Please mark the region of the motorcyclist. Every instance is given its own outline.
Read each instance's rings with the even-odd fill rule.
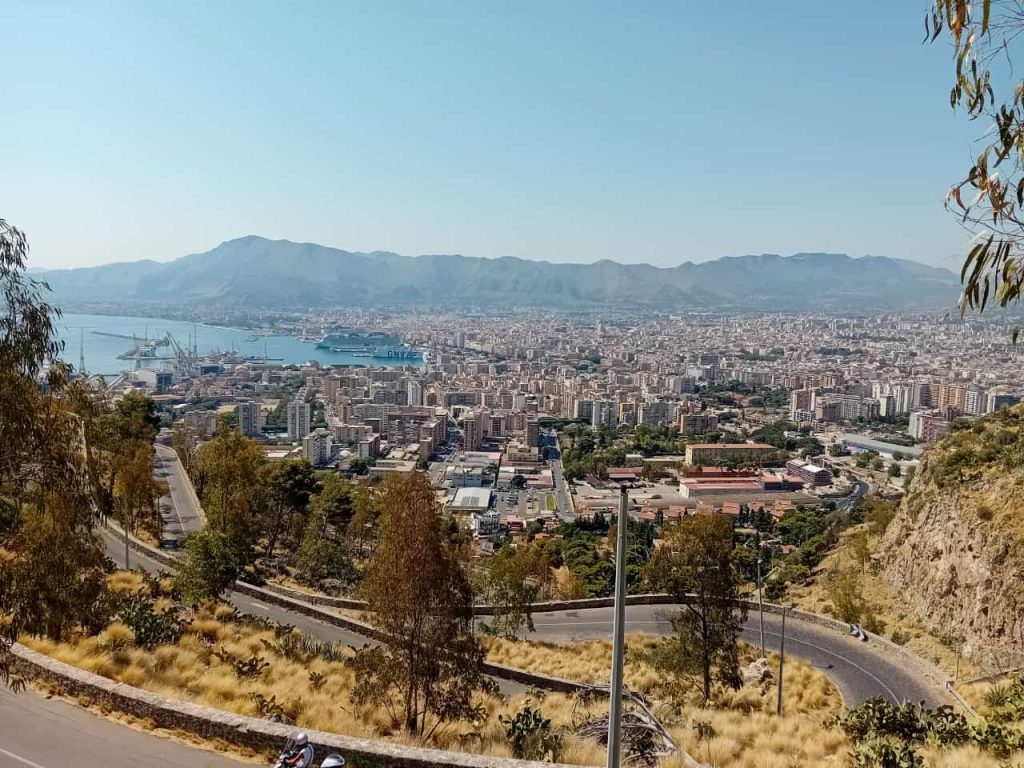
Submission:
[[[307,734],[300,731],[292,740],[281,757],[281,764],[289,768],[312,768],[314,753],[313,747],[309,742]]]

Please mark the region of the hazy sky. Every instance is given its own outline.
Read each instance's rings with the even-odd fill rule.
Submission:
[[[602,258],[667,265],[746,253],[820,250],[905,257],[952,267],[965,235],[941,206],[945,190],[966,168],[981,128],[949,110],[950,52],[944,44],[921,45],[926,0],[869,0],[851,5],[834,0],[617,2],[466,0],[462,2],[232,2],[112,3],[0,0],[0,217],[28,231],[35,266],[72,266],[145,258],[167,260],[246,234],[311,241],[347,249],[591,261]]]

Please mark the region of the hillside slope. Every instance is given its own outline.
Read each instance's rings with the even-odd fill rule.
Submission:
[[[964,639],[976,653],[998,653],[1003,659],[1024,657],[1024,427],[1024,407],[995,413],[948,434],[925,454],[911,488],[886,533],[882,549],[883,578],[903,594],[913,610],[937,635]]]
[[[823,309],[854,311],[952,307],[960,290],[957,278],[952,272],[904,260],[879,257],[852,258],[841,254],[751,255],[662,268],[644,264],[623,264],[607,260],[587,264],[553,263],[512,258],[489,259],[451,255],[404,256],[388,252],[355,253],[317,245],[249,236],[225,242],[210,251],[163,263],[146,261],[70,270],[53,270],[44,274],[59,302],[181,303],[258,307],[453,305],[468,308],[543,306],[566,308],[625,307],[791,311]]]

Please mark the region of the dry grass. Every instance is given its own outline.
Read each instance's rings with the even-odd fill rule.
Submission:
[[[797,715],[778,717],[762,713],[745,713],[714,710],[692,710],[683,723],[671,731],[679,744],[696,759],[718,768],[822,768],[842,766],[848,746],[846,738],[841,731],[826,727],[813,719]],[[700,721],[711,724],[714,735],[706,741],[699,739],[694,724]],[[682,760],[670,759],[663,764],[668,768],[681,768]]]
[[[330,662],[317,658],[306,664],[290,660],[266,648],[263,641],[274,642],[274,631],[229,620],[230,607],[220,605],[203,609],[176,645],[161,646],[152,651],[134,647],[131,629],[115,621],[96,637],[82,637],[60,645],[41,638],[22,638],[26,645],[59,660],[97,674],[159,694],[257,718],[261,715],[253,694],[275,699],[301,727],[368,738],[385,738],[402,743],[414,743],[383,708],[351,706],[349,695],[354,685],[354,675],[342,661]],[[513,715],[524,705],[524,695],[505,701],[493,696],[479,697],[488,715],[479,730],[479,739],[470,743],[473,752],[509,756],[509,747],[497,715]],[[257,679],[240,679],[232,666],[212,653],[216,646],[241,659],[257,653],[271,664]],[[545,710],[551,709],[556,725],[567,725],[571,719],[573,698],[553,694],[545,699]],[[475,730],[470,723],[460,723],[435,737],[433,747],[459,749],[460,737]],[[317,690],[312,690],[310,672],[323,674],[326,682]],[[574,753],[585,754],[584,745],[574,745]]]
[[[962,746],[954,748],[940,749],[923,747],[918,751],[925,759],[928,768],[1018,768],[1024,764],[1024,752],[1016,752],[1005,758],[999,758],[974,746]]]
[[[488,661],[586,683],[605,683],[609,680],[611,664],[611,643],[607,641],[592,641],[568,645],[536,642],[512,641],[501,638],[484,638],[482,642],[487,652]],[[836,714],[842,709],[842,698],[834,684],[820,671],[802,661],[791,659],[787,664],[784,691],[784,711],[829,716]],[[625,675],[626,682],[633,689],[655,699],[668,699],[671,694],[667,678],[646,661],[647,654],[662,641],[650,635],[635,634],[628,636]],[[723,709],[750,712],[772,710],[775,704],[774,684],[764,686],[746,685],[738,691],[716,689],[714,705]],[[741,642],[741,661],[747,665],[755,659],[756,653],[751,646]],[[699,696],[687,696],[685,704],[696,707],[700,704]],[[777,675],[778,655],[769,656],[769,665]]]
[[[169,697],[258,718],[261,714],[255,695],[276,700],[299,727],[403,743],[416,743],[383,708],[350,704],[355,678],[342,659],[331,662],[318,657],[306,662],[292,660],[265,646],[276,639],[273,629],[238,621],[230,605],[211,604],[199,609],[178,643],[147,650],[135,646],[131,628],[116,621],[95,637],[81,636],[61,645],[39,638],[22,638],[26,645],[54,658],[108,678]],[[835,690],[816,670],[794,663],[788,666],[786,706],[794,714],[778,720],[763,713],[775,702],[771,692],[752,685],[738,692],[717,691],[715,705],[732,711],[684,707],[689,717],[669,713],[666,720],[682,745],[695,745],[692,719],[711,721],[720,735],[711,740],[712,755],[737,765],[774,765],[755,760],[761,750],[794,750],[808,766],[820,756],[841,754],[845,739],[822,723],[840,704]],[[532,700],[525,694],[506,699],[481,694],[478,699],[486,715],[479,724],[459,723],[435,735],[429,745],[444,749],[457,749],[497,756],[509,756],[509,745],[498,716],[512,717],[528,702],[540,709],[556,729],[569,729],[584,716],[574,697],[551,693]],[[605,680],[610,663],[610,644],[598,641],[573,647],[487,639],[491,659],[582,680]],[[659,640],[631,635],[627,672],[631,685],[655,695],[661,691],[661,679],[643,657]],[[566,735],[560,761],[572,764],[597,765],[604,763],[604,750],[599,744]],[[256,653],[271,664],[256,678],[240,678],[229,661],[217,657],[216,649],[243,659]],[[143,594],[150,588],[138,574],[120,571],[108,577],[111,588],[121,594]],[[324,683],[314,691],[309,674],[323,675]],[[591,717],[603,714],[606,703],[584,714]],[[784,747],[784,733],[797,735]],[[163,599],[157,599],[162,608],[170,605]]]
[[[552,643],[528,641],[514,641],[497,637],[483,637],[481,641],[491,662],[584,683],[607,683],[610,677],[611,659],[611,641],[590,641],[567,645]],[[644,655],[658,644],[658,640],[652,636],[634,634],[627,636],[626,681],[633,689],[645,694],[653,694],[661,681],[659,675],[644,659]]]

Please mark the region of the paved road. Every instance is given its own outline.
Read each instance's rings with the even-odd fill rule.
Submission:
[[[843,635],[790,618],[786,624],[786,654],[800,658],[822,669],[839,686],[848,707],[874,696],[882,696],[895,703],[907,700],[928,702],[932,705],[948,702],[941,692],[911,673],[898,661],[873,652],[870,641],[866,644]],[[534,614],[535,639],[560,642],[610,638],[612,626],[612,608],[598,608],[564,612]],[[628,606],[627,611],[627,632],[643,632],[653,634],[665,634],[671,631],[667,617],[675,608],[671,606]],[[781,637],[781,617],[765,614],[765,646],[769,652],[778,650]],[[742,637],[755,646],[760,643],[758,613],[750,610]]]
[[[102,718],[74,705],[54,699],[47,699],[30,689],[17,695],[0,686],[0,768],[165,768],[177,766],[184,768],[241,768],[244,764],[215,753],[144,733]]]
[[[160,499],[161,514],[164,521],[163,539],[173,547],[185,534],[199,529],[203,523],[203,514],[196,498],[190,481],[174,450],[167,446],[156,443],[155,448],[154,476],[168,484],[169,493]]]
[[[836,501],[836,506],[837,510],[846,510],[853,507],[859,500],[867,494],[870,488],[869,484],[861,480],[857,480],[854,485],[854,489],[851,494]]]

